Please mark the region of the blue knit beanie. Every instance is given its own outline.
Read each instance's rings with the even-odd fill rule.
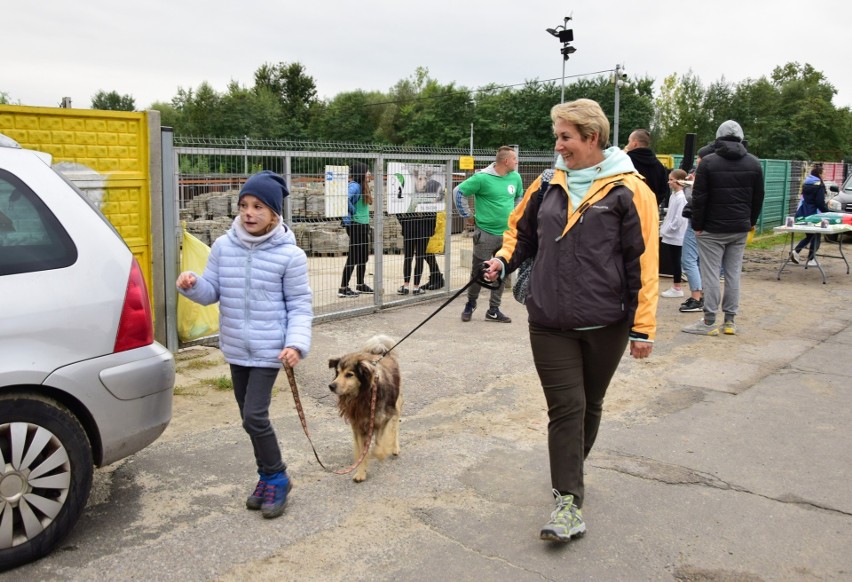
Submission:
[[[280,216],[282,213],[283,198],[288,196],[289,194],[285,181],[280,175],[268,170],[264,170],[249,177],[240,191],[239,198],[245,195],[252,195],[256,197],[267,206],[276,214]]]

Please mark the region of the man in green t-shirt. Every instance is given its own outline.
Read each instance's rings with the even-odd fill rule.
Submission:
[[[482,263],[494,257],[495,252],[502,247],[502,234],[508,227],[508,216],[524,195],[521,176],[516,170],[518,161],[516,151],[508,146],[503,146],[498,149],[495,161],[486,168],[474,174],[454,189],[454,200],[461,216],[468,219],[472,215],[468,199],[471,195],[475,197],[475,222],[472,270],[471,277],[477,276]],[[485,316],[486,321],[509,323],[511,319],[499,310],[504,286],[502,280],[498,288],[491,290],[488,310]],[[475,284],[468,288],[468,299],[461,316],[462,321],[470,321],[481,289],[481,285]]]

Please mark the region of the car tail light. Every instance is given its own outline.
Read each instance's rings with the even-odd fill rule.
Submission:
[[[153,343],[153,325],[149,298],[146,285],[138,261],[133,258],[124,301],[114,348],[114,352],[120,352],[148,345]]]

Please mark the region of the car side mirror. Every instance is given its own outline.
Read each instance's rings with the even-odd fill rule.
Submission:
[[[828,187],[830,191],[835,193],[839,193],[839,187],[836,185],[832,185]]]

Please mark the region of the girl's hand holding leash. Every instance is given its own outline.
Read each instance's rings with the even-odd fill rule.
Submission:
[[[279,354],[278,359],[283,363],[293,369],[301,360],[301,355],[298,349],[287,347],[282,350],[283,351]]]
[[[186,271],[179,274],[176,284],[178,288],[185,290],[191,289],[196,283],[196,277],[192,272]]]

